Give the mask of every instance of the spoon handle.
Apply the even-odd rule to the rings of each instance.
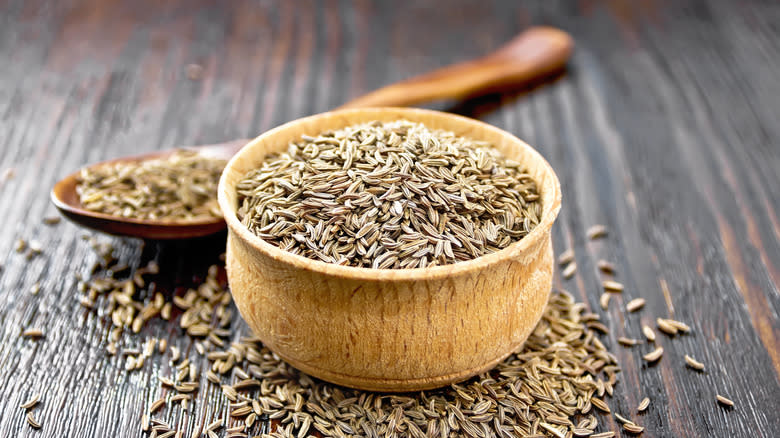
[[[540,78],[551,74],[563,68],[571,54],[573,46],[572,38],[565,32],[556,28],[539,26],[528,29],[497,50],[483,57],[445,67],[395,83],[364,95],[346,103],[341,108],[392,106],[404,106],[437,99],[458,99],[486,92],[493,92],[530,83]]]

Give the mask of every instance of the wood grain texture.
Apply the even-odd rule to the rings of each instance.
[[[56,212],[46,196],[54,181],[86,163],[179,145],[212,143],[255,135],[294,118],[325,111],[379,86],[491,51],[532,23],[561,27],[574,36],[576,48],[568,73],[550,85],[517,93],[429,105],[485,120],[536,146],[562,179],[563,208],[552,234],[556,253],[574,247],[579,273],[570,281],[554,280],[604,316],[613,331],[607,340],[624,369],[612,403],[613,411],[629,414],[646,395],[653,401],[637,421],[647,428],[643,437],[773,437],[780,428],[780,317],[780,124],[780,29],[780,7],[773,1],[708,2],[704,1],[450,1],[445,8],[426,2],[181,1],[149,2],[2,0],[0,8],[0,170],[15,168],[16,177],[0,182],[0,210],[5,218],[0,237],[0,436],[140,436],[140,412],[161,394],[156,375],[169,372],[166,364],[151,362],[133,375],[121,371],[121,360],[105,356],[106,318],[81,309],[75,299],[73,272],[86,270],[94,259],[76,227],[65,223],[49,228],[39,218]],[[224,235],[203,241],[163,244],[116,240],[123,259],[136,264],[153,258],[178,273],[169,290],[203,272],[224,245]],[[693,326],[692,335],[659,339],[666,352],[658,365],[648,367],[640,358],[651,346],[623,348],[616,344],[617,335],[640,337],[640,323],[652,324],[656,316],[672,316]],[[605,312],[600,311],[597,259],[611,260],[627,290]],[[174,418],[195,431],[204,419],[225,414],[227,403],[218,391],[208,389],[189,417]],[[44,424],[41,431],[30,430],[18,405],[33,392],[45,389],[45,396],[35,415]],[[12,250],[18,237],[45,242],[45,254],[28,262]],[[143,331],[189,349],[182,332],[159,322]],[[588,241],[584,231],[594,223],[609,225],[607,239]],[[18,337],[22,327],[44,327],[47,336],[36,342]],[[620,310],[630,298],[645,297],[645,309],[627,316]],[[684,353],[706,363],[706,373],[697,373],[684,368]],[[204,67],[201,80],[188,80],[184,67],[193,62]],[[734,410],[715,405],[716,392],[736,401]],[[32,297],[27,290],[40,279],[43,291]]]
[[[550,232],[562,204],[559,181],[548,163],[528,145],[511,134],[472,119],[436,111],[399,108],[368,108],[339,110],[295,120],[262,134],[237,153],[224,170],[219,189],[220,205],[228,225],[227,273],[235,303],[245,320],[262,342],[290,363],[308,374],[335,383],[361,389],[388,391],[413,391],[441,387],[489,370],[520,347],[541,318],[550,293],[554,265]],[[309,132],[327,132],[373,121],[392,122],[401,119],[490,143],[515,162],[521,162],[537,184],[543,209],[538,224],[529,235],[499,252],[466,262],[424,269],[369,269],[334,265],[291,254],[253,235],[236,216],[238,205],[236,187],[248,172],[258,168],[268,154],[284,152],[289,144]]]

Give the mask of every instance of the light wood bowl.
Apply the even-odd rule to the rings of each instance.
[[[227,274],[234,300],[242,316],[265,345],[295,367],[311,375],[338,384],[361,389],[385,391],[410,391],[439,387],[486,371],[520,347],[541,317],[551,289],[553,266],[551,227],[559,211],[561,199],[559,180],[547,162],[531,147],[509,133],[479,121],[442,112],[404,108],[376,108],[333,111],[296,120],[266,132],[243,147],[228,164],[219,182],[219,203],[228,225]],[[409,270],[373,269],[340,266],[294,255],[260,239],[240,223],[236,216],[237,200],[235,185],[247,172],[258,167],[268,153],[281,151],[304,134],[309,135],[374,120],[387,121],[405,119],[479,140],[487,140],[506,155],[525,164],[539,186],[543,210],[540,224],[527,236],[503,250],[473,260],[445,266]]]

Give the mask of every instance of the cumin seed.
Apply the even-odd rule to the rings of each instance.
[[[727,407],[732,407],[736,404],[733,401],[719,394],[716,395],[716,400],[721,404]]]
[[[646,361],[651,363],[659,360],[663,354],[663,350],[664,351],[662,347],[657,347],[656,349],[651,352],[644,355],[643,358]]]
[[[698,371],[703,371],[705,366],[704,365],[704,364],[698,361],[692,357],[686,354],[684,357],[686,364],[691,368]]]

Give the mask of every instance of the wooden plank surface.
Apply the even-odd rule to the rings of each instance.
[[[89,162],[179,145],[208,143],[253,136],[288,120],[326,110],[384,84],[488,52],[532,24],[552,24],[573,33],[577,46],[569,71],[552,84],[510,95],[489,96],[464,102],[438,102],[429,107],[473,116],[510,131],[537,147],[559,173],[564,195],[562,213],[553,231],[557,253],[574,247],[579,270],[573,280],[555,280],[603,317],[612,332],[605,340],[624,368],[612,404],[618,412],[631,412],[645,395],[654,400],[642,420],[646,437],[773,437],[780,428],[780,211],[780,28],[780,6],[777,2],[609,1],[484,2],[256,1],[57,1],[3,0],[0,4],[0,173],[0,208],[4,223],[0,234],[0,436],[141,436],[139,415],[158,394],[157,375],[167,371],[163,363],[150,363],[137,373],[124,373],[120,359],[106,355],[107,317],[82,309],[76,299],[76,272],[85,273],[96,257],[72,224],[45,226],[39,218],[55,214],[47,193],[58,178]],[[225,243],[223,235],[198,241],[166,244],[108,238],[124,261],[137,265],[153,258],[176,276],[167,287],[184,284],[216,260]],[[616,336],[641,337],[640,324],[654,325],[655,316],[675,317],[692,325],[693,335],[660,340],[667,352],[656,367],[643,364],[640,350],[618,347]],[[600,310],[596,260],[612,260],[626,289],[606,313]],[[202,392],[191,421],[224,413],[227,400],[214,390]],[[35,391],[45,391],[44,401],[34,412],[45,426],[37,432],[27,426],[18,405]],[[159,321],[144,329],[144,335],[163,337],[184,348],[192,347],[179,329]],[[13,249],[17,238],[42,242],[44,254],[29,261]],[[584,231],[597,222],[609,226],[609,238],[590,242]],[[648,301],[641,313],[627,315],[621,309],[630,298],[641,296]],[[694,373],[682,364],[686,353],[706,363],[706,373]],[[46,337],[36,342],[18,335],[26,327],[43,327]],[[203,66],[202,79],[190,80],[184,71],[189,63]],[[716,392],[732,398],[737,407],[727,410],[715,404]],[[39,280],[43,289],[35,296],[28,291]]]

